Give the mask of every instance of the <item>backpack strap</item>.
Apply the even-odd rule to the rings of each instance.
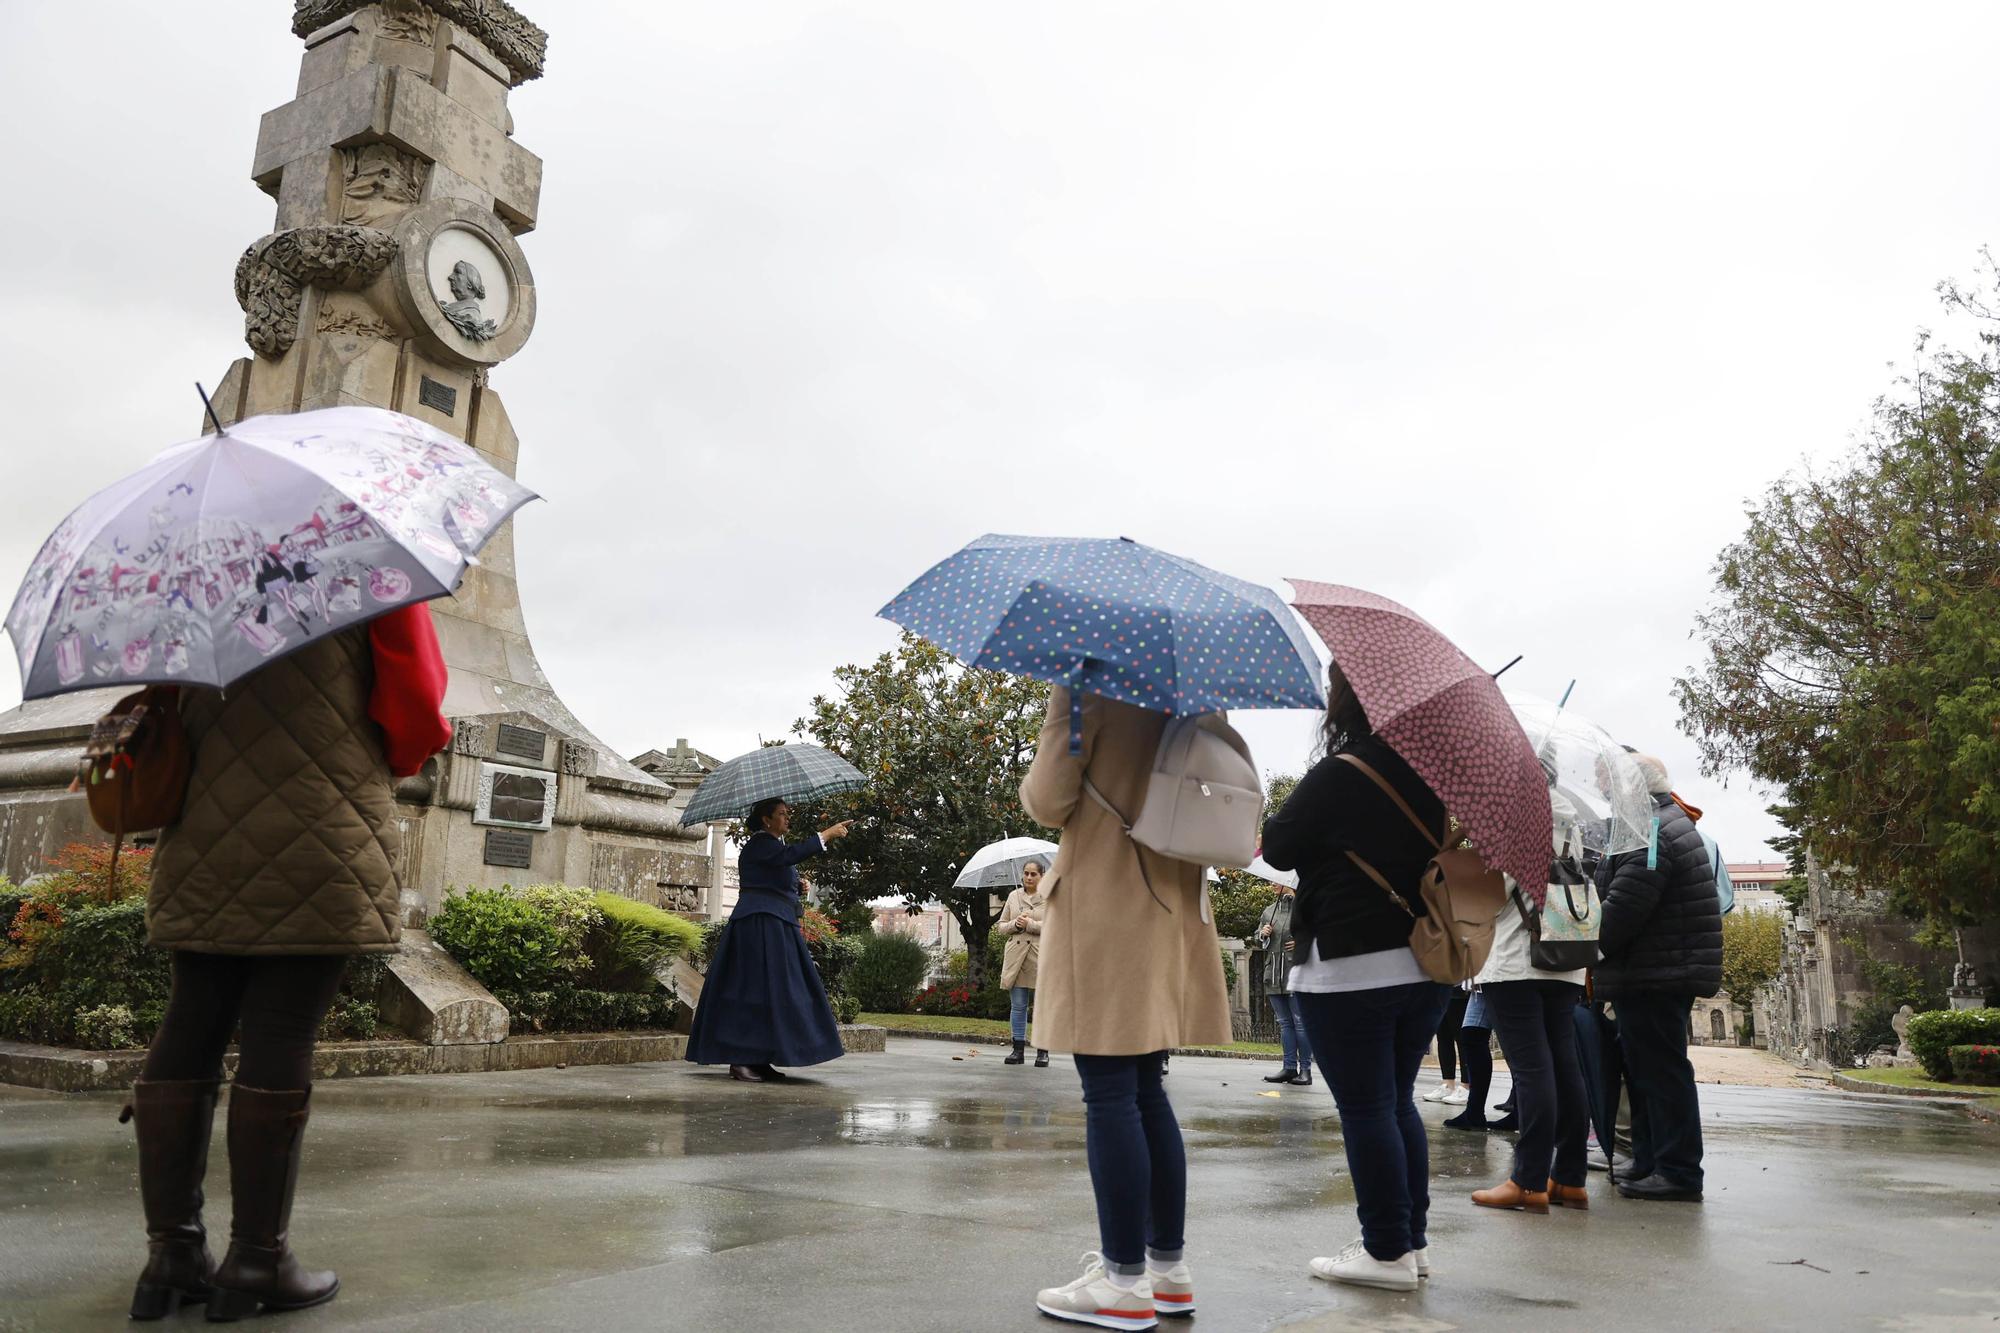
[[[1446,850],[1443,838],[1431,832],[1404,797],[1380,772],[1360,758],[1348,753],[1341,753],[1334,757],[1359,770],[1386,794],[1412,825],[1436,851]],[[1370,868],[1368,872],[1380,882],[1380,877]]]
[[[1151,883],[1140,847],[1133,838],[1131,825],[1125,817],[1096,786],[1086,771],[1082,779],[1082,785],[1085,792],[1117,821],[1127,844],[1133,852],[1143,883],[1156,905],[1172,914],[1172,909],[1161,899]]]
[[[1414,920],[1417,915],[1401,894],[1397,893],[1383,875],[1369,862],[1352,851],[1348,850],[1344,853],[1362,872],[1384,891],[1392,901]]]

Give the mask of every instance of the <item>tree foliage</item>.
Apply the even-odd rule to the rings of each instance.
[[[1876,403],[1856,451],[1829,473],[1802,471],[1777,482],[1751,512],[1745,536],[1724,551],[1715,569],[1717,600],[1697,621],[1706,664],[1676,685],[1685,728],[1700,744],[1708,771],[1740,768],[1783,789],[1786,823],[1819,857],[1851,868],[1859,883],[1891,889],[1903,905],[1952,921],[1978,921],[2000,908],[2000,585],[2000,273],[1988,271],[1991,295],[1945,286],[1947,308],[1980,321],[1974,349],[1956,352],[1919,340],[1914,369]]]
[[[799,827],[820,827],[852,817],[856,822],[848,837],[811,868],[812,877],[835,912],[876,897],[900,896],[912,911],[937,900],[958,920],[973,961],[975,983],[985,982],[987,938],[1000,910],[986,891],[954,890],[952,882],[974,850],[1006,836],[1048,836],[1020,809],[1018,789],[1032,758],[1050,687],[1026,678],[964,668],[936,646],[907,633],[897,649],[869,663],[837,667],[834,693],[814,698],[809,714],[794,724],[795,733],[848,759],[870,779],[869,788],[802,807]]]
[[[1722,986],[1736,1003],[1747,1010],[1758,990],[1777,976],[1782,960],[1783,920],[1777,913],[1738,910],[1725,916],[1723,922]]]

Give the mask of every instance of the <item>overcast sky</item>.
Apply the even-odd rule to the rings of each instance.
[[[1804,458],[1837,457],[1936,309],[1936,280],[1970,272],[2000,213],[1992,147],[2000,10],[1988,5],[1457,6],[874,3],[521,3],[552,31],[547,77],[514,92],[517,139],[547,163],[539,229],[524,239],[541,303],[528,347],[493,375],[523,440],[520,476],[548,497],[518,519],[523,603],[544,666],[576,714],[627,755],[683,737],[725,757],[787,730],[834,668],[894,644],[876,609],[932,562],[986,530],[1132,537],[1281,588],[1288,575],[1358,584],[1408,602],[1490,666],[1524,653],[1508,683],[1555,696],[1575,677],[1574,707],[1665,759],[1733,860],[1758,859],[1775,828],[1750,784],[1701,778],[1670,696],[1717,551],[1743,528],[1743,503]],[[77,500],[198,427],[191,380],[214,383],[244,348],[231,282],[236,256],[271,227],[272,205],[247,179],[259,115],[292,96],[300,50],[283,0],[101,6],[4,1],[0,120],[10,127],[9,206],[0,212],[0,381],[7,403],[0,495],[0,588],[9,596],[42,538]],[[1243,722],[1267,770],[1300,766],[1313,719],[1293,712]],[[19,698],[11,650],[0,665],[0,707]]]

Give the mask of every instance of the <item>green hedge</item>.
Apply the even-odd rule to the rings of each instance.
[[[1955,1081],[1985,1086],[2000,1086],[2000,1046],[1983,1044],[1954,1045],[1949,1049],[1948,1056]]]
[[[1956,1045],[2000,1045],[2000,1009],[1983,1008],[1968,1010],[1935,1010],[1914,1015],[1908,1024],[1907,1035],[1910,1047],[1929,1076],[1940,1081],[1949,1081],[1953,1074],[1949,1051]]]
[[[846,974],[844,989],[858,1001],[860,1009],[872,1012],[897,1013],[909,1012],[930,966],[929,954],[922,944],[910,936],[894,933],[871,933],[863,942],[860,952]]]
[[[701,948],[702,928],[662,909],[611,893],[560,885],[520,887],[452,892],[430,922],[432,938],[507,1007],[519,1028],[538,1031],[614,1030],[668,1026],[675,1001],[658,983],[655,970],[669,958]]]
[[[131,1049],[148,1045],[162,1020],[171,987],[171,954],[147,944],[145,924],[145,895],[150,873],[150,849],[129,848],[121,858],[116,885],[110,881],[108,847],[75,845],[53,859],[51,872],[19,887],[0,878],[0,1038],[96,1050]],[[376,957],[354,960],[320,1035],[332,1038],[374,1036],[380,1024],[376,1001],[384,963]]]

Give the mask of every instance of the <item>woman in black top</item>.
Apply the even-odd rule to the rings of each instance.
[[[1332,1257],[1312,1259],[1311,1272],[1326,1280],[1411,1291],[1427,1270],[1428,1144],[1412,1095],[1417,1072],[1451,994],[1421,970],[1407,942],[1423,909],[1419,880],[1447,827],[1442,803],[1396,752],[1374,734],[1364,711],[1337,665],[1331,668],[1321,757],[1265,827],[1263,853],[1269,864],[1301,875],[1291,928],[1299,941],[1288,988],[1298,1003],[1317,1063],[1338,1107],[1363,1236]],[[1391,786],[1417,820],[1406,814],[1382,784]]]

